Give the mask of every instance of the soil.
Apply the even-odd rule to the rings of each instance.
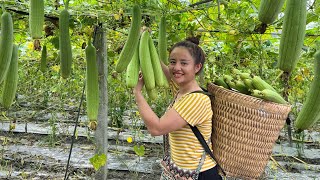
[[[66,121],[60,120],[54,123],[48,121],[48,115],[41,115],[42,119],[33,115],[34,119],[22,120],[27,114],[32,114],[32,112],[26,111],[24,112],[15,112],[15,127],[10,131],[10,122],[3,119],[0,123],[0,179],[52,179],[59,180],[65,178],[67,164],[69,156],[74,125],[73,121]],[[128,117],[124,122],[128,128],[123,129],[109,128],[108,131],[108,179],[115,180],[133,179],[134,180],[159,180],[161,169],[159,165],[159,161],[162,156],[162,137],[151,137],[143,128],[138,135],[137,131],[130,128],[130,120]],[[302,146],[295,138],[292,147],[288,143],[285,128],[274,146],[273,153],[261,179],[320,179],[320,131],[316,128],[306,132],[305,141]],[[95,175],[95,171],[89,160],[94,154],[95,150],[93,136],[93,132],[89,131],[87,127],[80,123],[78,128],[77,137],[74,142],[67,175],[68,179],[94,179]],[[136,144],[145,146],[145,154],[140,157],[134,152],[133,147]],[[135,137],[134,143],[127,143],[127,136]]]

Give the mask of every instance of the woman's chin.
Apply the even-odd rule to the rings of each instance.
[[[174,78],[173,81],[178,85],[180,85],[184,82],[180,79],[182,78]]]

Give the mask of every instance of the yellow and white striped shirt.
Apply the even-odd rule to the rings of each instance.
[[[200,93],[193,93],[189,94],[186,94],[174,101],[171,107],[175,109],[183,119],[187,121],[191,126],[196,126],[204,137],[206,141],[211,140],[212,124],[212,114],[211,103],[210,99],[207,95]],[[203,153],[204,149],[192,131],[188,124],[182,128],[173,132],[169,133],[170,151],[172,160],[181,168],[194,170],[198,167],[201,157]],[[216,165],[215,161],[209,156],[211,155],[206,154],[205,161],[200,171],[201,172],[210,169]],[[175,83],[171,82],[173,93],[176,94],[178,93],[178,88]],[[212,151],[211,143],[209,146]]]

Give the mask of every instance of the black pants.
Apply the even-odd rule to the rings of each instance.
[[[222,180],[222,178],[219,174],[218,171],[218,167],[216,166],[212,168],[203,172],[200,172],[198,180]]]

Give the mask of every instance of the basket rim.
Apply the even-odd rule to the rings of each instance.
[[[218,89],[220,91],[232,94],[234,94],[241,97],[246,98],[252,99],[252,101],[259,101],[268,105],[273,105],[286,107],[291,109],[292,107],[292,106],[288,101],[286,104],[282,104],[266,100],[261,98],[255,97],[251,95],[244,94],[237,91],[232,90],[221,87],[211,82],[207,84],[207,88],[210,93],[209,88],[211,85],[214,88]]]

